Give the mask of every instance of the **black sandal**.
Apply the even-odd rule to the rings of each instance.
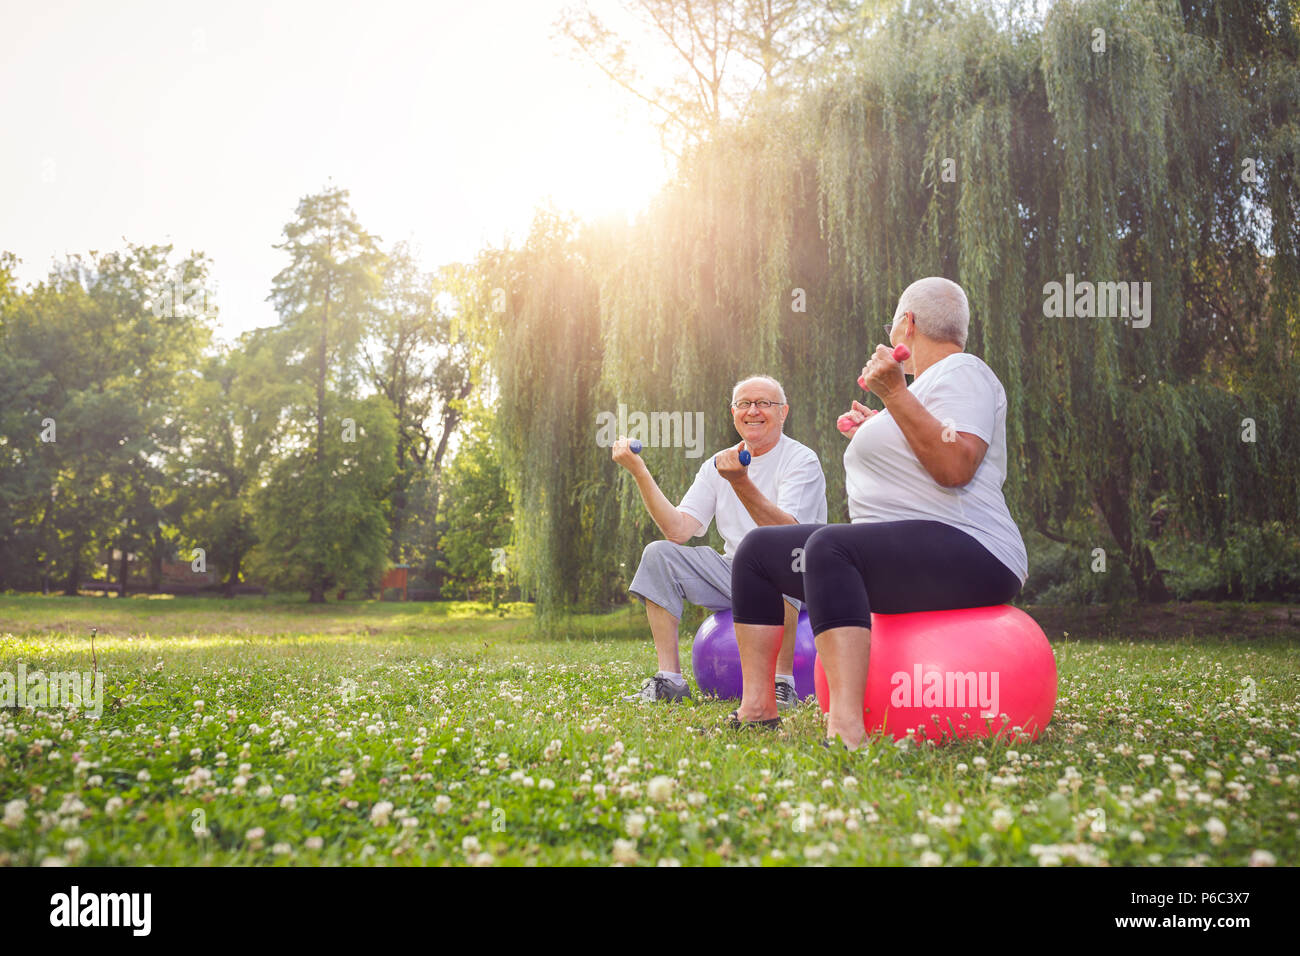
[[[781,724],[781,717],[777,717],[769,719],[753,721],[742,721],[738,715],[738,711],[731,711],[726,718],[726,726],[731,729],[738,730],[752,727],[767,730],[777,730]]]

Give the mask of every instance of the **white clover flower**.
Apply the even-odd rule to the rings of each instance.
[[[264,784],[257,789],[256,795],[261,798],[266,798],[272,796],[273,792],[273,789],[270,785]]]
[[[440,795],[435,799],[434,806],[434,811],[438,814],[444,814],[448,812],[451,806],[451,801],[449,797],[445,795]]]
[[[140,782],[147,782],[151,780],[151,775],[147,769],[141,769],[137,775],[137,780]]]
[[[1257,849],[1252,852],[1249,861],[1249,866],[1254,867],[1273,867],[1276,863],[1276,858],[1271,852],[1261,849]]]
[[[477,837],[470,835],[464,837],[461,842],[462,849],[467,855],[476,854],[481,851],[481,845]]]
[[[389,818],[395,806],[390,802],[386,801],[381,801],[373,806],[370,813],[370,820],[374,826],[379,827],[385,826],[389,823]]]
[[[842,781],[842,786],[848,789],[856,789],[860,783],[854,776],[845,776]]]
[[[319,836],[313,836],[306,839],[304,844],[305,848],[311,851],[317,851],[323,848],[324,844],[323,838]]]
[[[635,863],[638,857],[636,842],[632,840],[615,839],[614,843],[613,856],[615,862],[626,864]]]
[[[249,843],[253,848],[258,848],[265,836],[265,829],[261,827],[256,827],[247,831],[245,835],[245,841]]]
[[[555,790],[555,785],[554,781],[548,778],[541,778],[538,783],[538,788],[542,790]]]
[[[296,807],[297,797],[293,793],[282,795],[279,805],[283,808],[292,810]]]
[[[925,851],[920,855],[919,862],[922,867],[934,867],[941,866],[943,862],[942,858],[938,853],[931,851]]]
[[[1145,835],[1139,830],[1134,830],[1130,832],[1129,837],[1131,843],[1140,845],[1145,843]]]
[[[5,827],[15,828],[21,824],[24,820],[27,808],[27,801],[20,799],[9,800],[5,805],[3,817],[1,821]]]
[[[998,807],[993,810],[991,817],[991,824],[996,831],[1000,832],[1004,832],[1011,826],[1014,821],[1014,816],[1006,807]]]
[[[909,838],[912,846],[916,848],[922,848],[928,846],[930,842],[930,839],[928,835],[920,833],[913,833]]]
[[[647,785],[646,790],[647,795],[652,802],[661,803],[671,798],[675,782],[672,778],[662,774],[651,779]]]
[[[640,837],[644,831],[646,823],[646,818],[643,814],[633,813],[628,815],[625,821],[625,829],[629,836],[636,838]]]

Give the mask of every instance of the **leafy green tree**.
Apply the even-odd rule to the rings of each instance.
[[[1297,126],[1300,42],[1293,4],[1179,3],[1162,0],[1060,0],[1040,18],[961,0],[915,0],[861,35],[854,69],[812,84],[794,109],[755,103],[744,124],[724,124],[682,160],[675,180],[635,225],[536,230],[522,249],[493,250],[478,263],[483,290],[505,289],[507,313],[475,312],[488,327],[503,463],[517,508],[516,537],[525,581],[537,583],[540,605],[575,593],[600,594],[599,574],[632,561],[650,530],[631,484],[589,454],[585,427],[594,408],[705,410],[707,448],[728,440],[724,410],[731,382],[755,371],[780,377],[793,405],[786,432],[820,453],[834,520],[843,520],[842,440],[832,423],[857,391],[852,384],[906,285],[923,275],[945,275],[963,284],[973,309],[968,350],[986,360],[1008,389],[1009,505],[1022,524],[1084,557],[1101,546],[1141,599],[1160,600],[1170,595],[1154,547],[1164,535],[1220,544],[1238,523],[1294,525],[1300,510],[1300,233]],[[1137,283],[1146,312],[1055,314],[1048,306],[1050,283]],[[684,490],[698,462],[661,452],[654,473],[671,496]]]
[[[384,259],[376,239],[361,227],[348,203],[346,190],[331,187],[298,203],[295,219],[285,226],[285,242],[276,247],[287,251],[291,262],[275,277],[271,298],[280,314],[281,324],[266,335],[268,349],[283,371],[276,378],[279,427],[272,443],[273,461],[255,498],[254,527],[260,542],[254,556],[259,572],[270,582],[305,587],[312,603],[324,602],[327,587],[373,585],[382,568],[389,529],[386,493],[393,478],[396,431],[386,401],[358,401],[359,349],[380,288]]]
[[[269,466],[264,484],[253,493],[253,530],[259,542],[249,559],[257,578],[279,588],[308,590],[311,602],[324,602],[327,589],[362,589],[376,586],[387,561],[388,523],[384,497],[395,470],[396,426],[388,403],[376,395],[360,401],[330,401],[326,408],[331,422],[352,421],[355,426],[355,441],[331,435],[318,458],[318,449],[287,435],[279,453]]]
[[[499,597],[498,588],[503,591],[514,583],[510,550],[513,513],[504,474],[490,429],[487,424],[477,423],[462,434],[459,446],[448,466],[443,487],[442,513],[447,527],[440,540],[441,567],[446,576],[443,593],[446,597],[472,599],[489,593]]]
[[[391,532],[390,557],[395,563],[426,563],[426,548],[421,546],[421,529],[436,525],[437,488],[449,442],[460,423],[463,406],[473,387],[464,344],[451,340],[449,316],[437,305],[440,289],[434,276],[421,272],[405,243],[399,243],[387,260],[381,297],[373,315],[362,356],[369,385],[390,401],[398,426],[395,481],[390,496]]]
[[[171,463],[172,476],[180,490],[177,522],[189,548],[203,548],[208,564],[221,574],[223,595],[231,596],[241,579],[244,560],[257,541],[253,525],[253,499],[279,423],[280,402],[273,400],[277,390],[266,386],[274,377],[265,335],[247,333],[237,347],[223,348],[203,359],[198,380],[187,386],[182,443]]]
[[[158,465],[174,440],[181,381],[208,339],[211,314],[206,286],[207,264],[202,255],[191,255],[172,268],[168,261],[172,247],[128,245],[127,251],[70,257],[54,266],[46,280],[19,296],[8,295],[2,348],[7,362],[29,380],[18,396],[20,417],[7,423],[11,465],[22,473],[27,505],[16,512],[15,533],[32,548],[30,565],[41,568],[41,577],[62,576],[66,593],[75,594],[97,553],[116,546],[122,554],[118,574],[126,589],[129,552],[146,553],[160,543],[167,494]]]

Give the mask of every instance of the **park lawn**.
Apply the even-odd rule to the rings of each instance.
[[[966,742],[938,747],[878,739],[856,755],[820,747],[821,715],[815,703],[804,704],[776,734],[716,729],[731,704],[713,701],[664,708],[622,704],[654,667],[643,619],[636,609],[567,620],[552,637],[536,635],[526,606],[346,602],[315,606],[277,598],[108,599],[0,595],[0,671],[103,671],[103,715],[96,720],[71,708],[0,709],[0,864],[351,864],[564,864],[1235,865],[1300,862],[1299,649],[1295,641],[1188,638],[1077,640],[1049,631],[1059,666],[1060,694],[1054,722],[1038,742]]]

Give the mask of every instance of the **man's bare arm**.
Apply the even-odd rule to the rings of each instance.
[[[673,505],[658,486],[642,458],[629,450],[627,439],[619,439],[612,447],[612,459],[632,474],[648,512],[667,540],[683,545],[700,530],[701,526],[697,519],[681,511]]]

